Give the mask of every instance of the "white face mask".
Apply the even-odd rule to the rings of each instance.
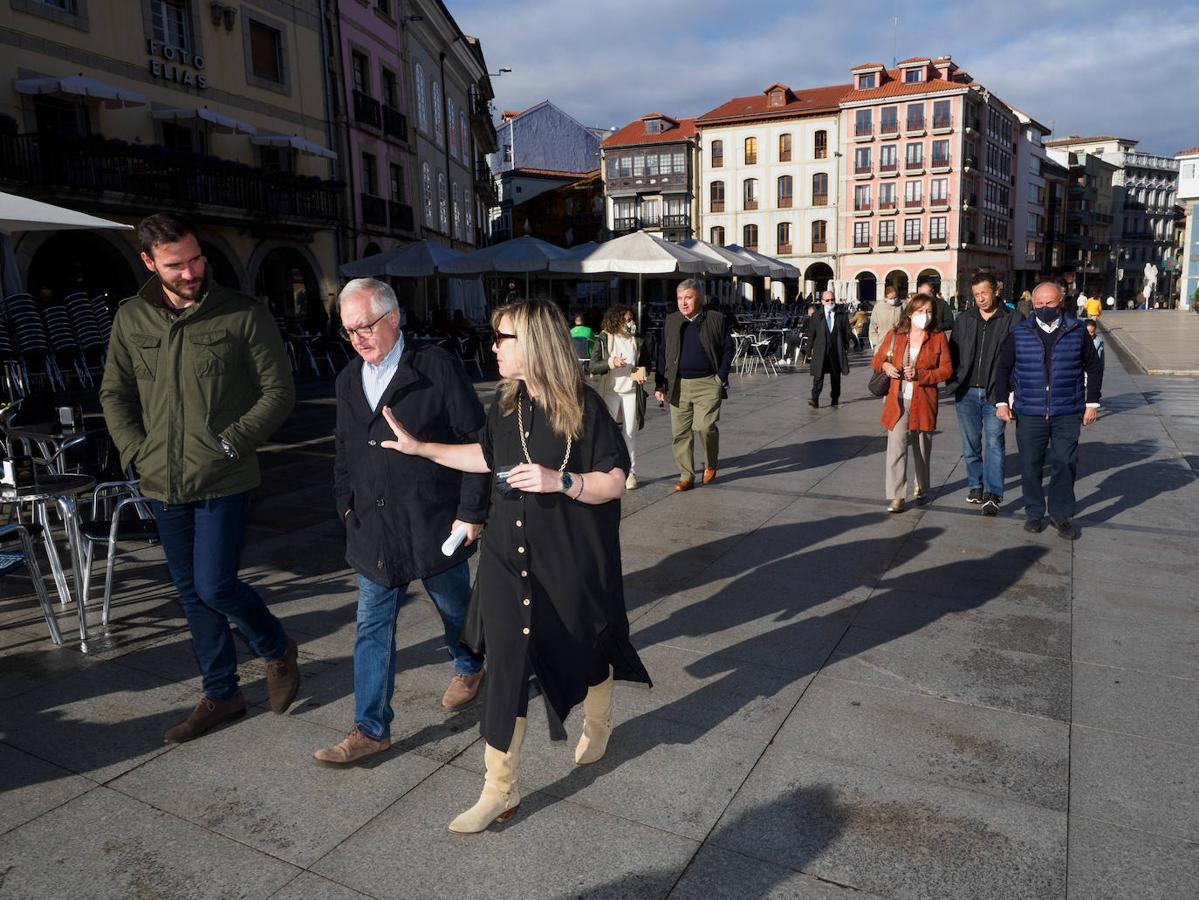
[[[625,322],[624,327],[626,333],[632,335],[636,333],[636,325],[633,321]]]
[[[919,330],[923,330],[928,326],[931,316],[925,312],[913,314],[911,319],[912,325]]]
[[[833,310],[836,304],[832,303],[824,303],[823,306],[826,313]]]

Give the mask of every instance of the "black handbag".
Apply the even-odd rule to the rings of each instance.
[[[881,398],[886,396],[889,390],[892,378],[884,372],[879,371],[874,373],[871,377],[868,383],[868,390],[873,396]],[[895,333],[893,329],[890,332],[890,347],[886,359],[890,359],[894,343]]]

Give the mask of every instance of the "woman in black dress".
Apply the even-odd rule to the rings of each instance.
[[[486,655],[485,706],[480,729],[485,739],[486,781],[479,802],[448,825],[453,833],[476,833],[512,815],[520,801],[517,773],[526,720],[530,683],[535,679],[545,701],[553,739],[565,739],[562,723],[575,705],[584,704],[583,732],[574,754],[577,764],[593,763],[603,757],[612,729],[613,679],[651,683],[631,642],[623,592],[619,538],[620,506],[630,462],[623,436],[598,395],[584,384],[565,320],[556,306],[544,301],[518,301],[494,311],[494,346],[502,381],[477,445],[448,445],[423,442],[383,410],[396,436],[382,446],[467,472],[495,472],[489,518],[482,537],[474,600],[481,616]]]

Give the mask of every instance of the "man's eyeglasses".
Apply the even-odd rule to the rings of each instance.
[[[343,326],[339,328],[339,333],[345,340],[349,341],[356,337],[366,337],[372,335],[375,325],[381,320],[386,317],[388,313],[384,313],[372,322],[356,328],[347,328]]]
[[[497,330],[493,332],[493,344],[497,346],[501,345],[504,340],[511,339],[516,340],[518,335],[505,333]]]

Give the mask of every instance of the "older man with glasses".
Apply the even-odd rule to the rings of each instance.
[[[455,672],[440,704],[447,710],[459,710],[474,700],[483,676],[482,660],[458,642],[470,597],[469,558],[486,517],[490,485],[488,474],[462,474],[417,457],[387,452],[379,445],[393,434],[381,411],[388,406],[406,429],[423,440],[445,443],[474,443],[485,420],[484,410],[460,363],[439,347],[406,347],[396,297],[389,285],[373,279],[355,279],[343,287],[338,302],[343,334],[360,356],[337,377],[334,482],[335,501],[347,532],[347,561],[356,570],[359,592],[354,656],[355,722],[344,740],[314,753],[318,761],[335,764],[354,763],[389,749],[396,662],[395,622],[410,582],[419,577],[440,615]],[[461,527],[466,537],[447,557],[442,544]]]

